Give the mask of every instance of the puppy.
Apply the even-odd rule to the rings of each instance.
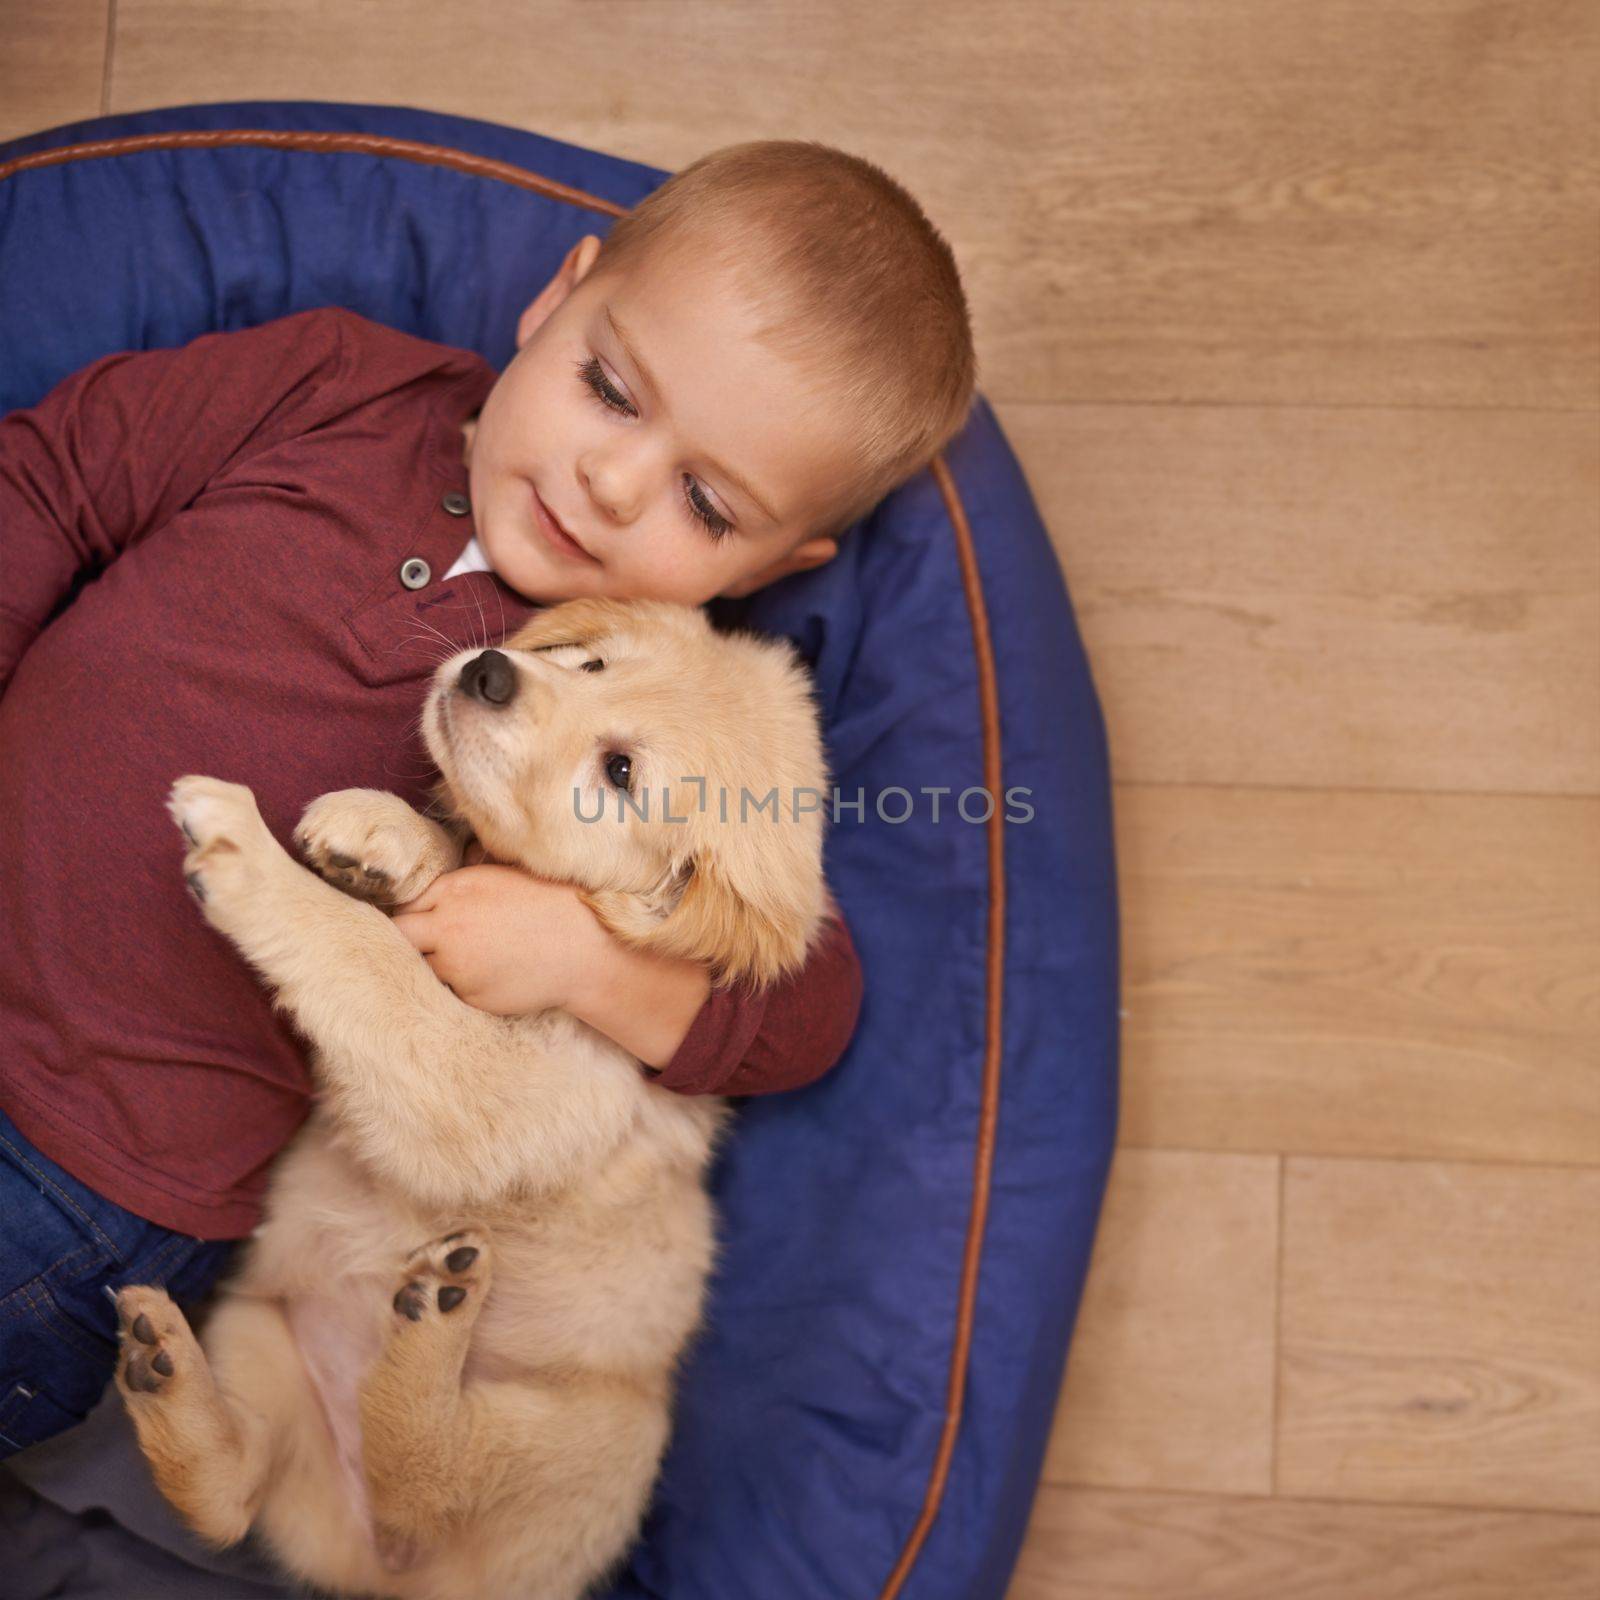
[[[573,1600],[616,1565],[636,1536],[668,1437],[675,1365],[698,1324],[715,1245],[704,1175],[727,1108],[656,1088],[621,1048],[562,1012],[502,1019],[459,1003],[373,901],[402,903],[459,862],[471,834],[496,858],[578,886],[606,927],[631,945],[709,963],[720,982],[767,983],[802,964],[825,908],[819,811],[795,797],[826,784],[817,720],[804,673],[781,642],[713,632],[700,611],[666,604],[577,601],[544,611],[500,649],[462,652],[437,670],[422,718],[448,826],[379,791],[343,791],[312,802],[295,834],[304,855],[342,889],[293,861],[264,826],[249,789],[203,776],[179,779],[168,806],[190,843],[183,869],[208,921],[235,943],[311,1043],[319,1106],[275,1169],[264,1219],[197,1341],[178,1308],[157,1288],[123,1290],[118,1381],[159,1487],[203,1539],[226,1546],[254,1527],[290,1572],[328,1591],[438,1600]]]

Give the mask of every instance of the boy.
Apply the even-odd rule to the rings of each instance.
[[[599,239],[584,237],[519,321],[517,356],[499,377],[477,358],[330,309],[91,365],[0,432],[0,989],[0,1456],[66,1426],[90,1407],[112,1369],[114,1314],[105,1290],[140,1281],[200,1295],[257,1216],[267,1165],[302,1120],[311,1094],[301,1047],[242,961],[196,917],[182,887],[163,798],[176,775],[209,771],[252,786],[269,827],[286,843],[306,802],[329,789],[374,786],[425,804],[433,775],[415,726],[426,683],[439,659],[511,632],[537,605],[591,594],[701,601],[738,595],[832,558],[840,532],[925,462],[961,427],[974,387],[971,333],[952,255],[911,198],[874,166],[819,145],[765,141],[714,153],[681,172]],[[671,1090],[751,1095],[812,1082],[841,1054],[855,1021],[861,981],[847,930],[835,916],[803,971],[761,995],[714,987],[703,968],[627,950],[605,934],[569,888],[485,863],[445,875],[394,920],[464,1002],[511,1014],[560,1005],[625,1046]]]

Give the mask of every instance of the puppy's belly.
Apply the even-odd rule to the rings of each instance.
[[[332,1437],[339,1468],[358,1522],[375,1548],[375,1538],[363,1466],[359,1395],[363,1380],[381,1352],[381,1334],[371,1312],[374,1301],[382,1296],[382,1285],[375,1280],[347,1279],[335,1290],[315,1296],[295,1296],[286,1303],[290,1327],[319,1400]]]

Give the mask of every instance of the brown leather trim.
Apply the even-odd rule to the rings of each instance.
[[[504,182],[543,196],[614,217],[624,214],[626,207],[509,164],[422,142],[355,133],[284,130],[229,129],[225,130],[194,130],[129,136],[38,151],[0,165],[0,181],[27,170],[146,151],[253,146],[319,153],[356,153],[401,159]]]
[[[947,1390],[946,1415],[921,1512],[877,1600],[895,1600],[913,1569],[939,1511],[962,1418],[995,1153],[1000,1093],[1005,920],[1004,833],[999,701],[989,622],[969,524],[953,477],[941,455],[929,466],[952,524],[973,639],[983,731],[984,783],[996,803],[986,826],[989,881],[987,928],[985,1047],[973,1187]],[[0,182],[22,170],[155,149],[209,148],[248,145],[317,152],[352,152],[410,160],[502,182],[593,211],[619,217],[626,208],[515,166],[420,142],[356,134],[250,130],[210,130],[133,136],[38,152],[0,165]]]
[[[984,782],[995,802],[987,826],[989,893],[987,932],[985,1050],[973,1188],[948,1385],[945,1421],[921,1512],[877,1600],[895,1600],[913,1568],[940,1509],[962,1417],[995,1152],[1000,1094],[1005,921],[1004,829],[998,687],[986,608],[969,524],[952,474],[941,455],[929,467],[941,494],[954,531],[973,639],[983,731]]]

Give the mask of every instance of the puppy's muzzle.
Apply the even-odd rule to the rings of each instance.
[[[457,691],[467,697],[494,707],[504,707],[515,697],[518,687],[518,674],[514,663],[499,650],[487,649],[463,666],[456,683]]]

